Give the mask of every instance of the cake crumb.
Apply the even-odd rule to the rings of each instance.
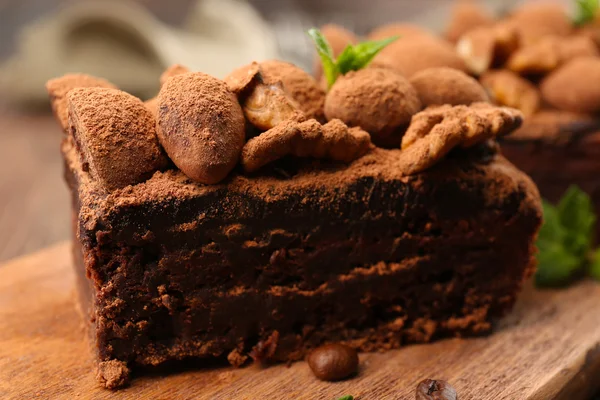
[[[130,370],[125,362],[116,360],[111,360],[107,361],[99,362],[96,378],[101,385],[108,389],[115,389],[123,387],[129,383],[130,377]]]

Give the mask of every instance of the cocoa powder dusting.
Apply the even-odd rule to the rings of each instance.
[[[489,101],[487,94],[479,82],[462,71],[446,67],[439,67],[435,68],[430,68],[419,72],[412,76],[410,82],[416,90],[423,105],[423,106],[451,104],[452,105],[468,105],[477,102],[484,102]]]
[[[49,80],[46,84],[46,88],[49,94],[52,108],[55,116],[62,128],[66,132],[68,128],[68,115],[67,102],[68,104],[67,93],[71,90],[80,87],[92,87],[117,88],[113,84],[103,79],[84,74],[67,74],[61,77]]]
[[[157,141],[155,127],[155,118],[140,100],[124,92],[114,89],[89,87],[73,89],[68,94],[69,128],[84,166],[93,178],[97,179],[107,191],[138,183],[150,177],[154,171],[164,168],[168,162]]]

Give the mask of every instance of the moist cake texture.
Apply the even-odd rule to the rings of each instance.
[[[341,342],[361,351],[377,351],[448,337],[479,335],[491,331],[495,320],[510,311],[522,286],[535,269],[535,238],[541,222],[540,198],[534,183],[502,156],[495,140],[521,126],[522,114],[513,109],[493,106],[476,96],[466,104],[432,105],[422,111],[412,84],[392,71],[362,73],[359,87],[367,93],[374,77],[385,74],[400,108],[411,95],[412,107],[400,110],[382,105],[377,116],[392,122],[385,128],[386,148],[371,144],[380,131],[367,132],[340,111],[341,119],[302,110],[326,103],[325,95],[308,74],[289,64],[273,73],[280,61],[242,67],[224,80],[172,67],[152,105],[108,87],[78,87],[74,79],[56,80],[51,88],[67,95],[55,96],[68,111],[69,119],[62,146],[66,179],[72,194],[75,262],[81,302],[97,362],[98,382],[110,389],[127,385],[132,369],[178,360],[224,360],[237,367],[249,362],[287,362],[303,359],[311,349],[323,344]],[[361,92],[353,89],[351,74],[328,104],[360,98]],[[398,125],[394,112],[411,113],[411,122]],[[310,98],[302,108],[304,82],[309,81]],[[118,158],[123,145],[132,150],[124,163]],[[355,120],[370,122],[364,106]],[[190,146],[203,149],[203,153],[189,152]],[[146,154],[158,155],[148,162]]]

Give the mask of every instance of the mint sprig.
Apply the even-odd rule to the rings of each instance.
[[[354,400],[354,397],[351,395],[346,395],[344,396],[343,396],[337,399],[338,400]]]
[[[573,21],[574,25],[579,26],[584,25],[594,20],[598,14],[600,7],[600,0],[576,0],[577,11]]]
[[[373,41],[366,41],[353,45],[349,44],[335,60],[331,46],[319,29],[313,28],[308,31],[309,36],[313,39],[318,54],[321,60],[325,77],[329,88],[333,85],[339,76],[345,74],[350,71],[364,69],[381,50],[399,38],[399,36],[396,36],[381,40]]]
[[[538,269],[535,277],[537,286],[560,286],[569,282],[589,264],[590,268],[590,275],[600,278],[600,251],[592,252],[594,227],[596,219],[590,197],[576,186],[571,186],[556,206],[548,202],[543,201],[544,223],[540,230],[537,242],[538,251]]]

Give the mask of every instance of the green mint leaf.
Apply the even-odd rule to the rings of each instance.
[[[591,199],[588,195],[576,186],[572,185],[567,191],[557,206],[560,222],[567,232],[564,241],[565,246],[568,251],[575,256],[583,260],[591,250],[594,228],[596,220]]]
[[[600,0],[576,0],[577,11],[575,16],[573,22],[576,26],[580,26],[593,21],[597,14],[600,7]]]
[[[598,281],[600,281],[600,248],[595,250],[592,254],[589,266],[589,275],[594,279]]]
[[[546,287],[553,287],[565,285],[571,280],[575,273],[581,266],[581,260],[568,252],[563,245],[558,242],[547,242],[538,240],[538,246],[539,252],[537,256],[538,264],[538,268],[535,275],[535,279],[536,285]]]
[[[356,71],[365,68],[373,59],[378,53],[390,44],[397,40],[400,36],[395,36],[386,39],[375,41],[367,41],[359,43],[353,46],[348,46],[340,56],[337,61],[339,69],[341,74],[344,74],[352,70]],[[353,50],[347,53],[352,58],[345,59],[342,57],[349,47]]]
[[[339,75],[339,71],[335,60],[333,54],[331,47],[326,39],[318,29],[313,28],[308,31],[309,36],[313,39],[319,56],[322,62],[323,70],[325,76],[329,87],[331,87]]]
[[[354,400],[354,397],[351,395],[346,395],[344,396],[343,396],[337,399],[338,400]]]
[[[329,88],[331,87],[340,74],[345,74],[350,71],[359,70],[366,67],[381,50],[399,38],[398,36],[376,41],[368,41],[353,45],[348,45],[335,61],[331,47],[326,39],[318,29],[314,28],[307,31],[315,43],[317,51],[322,63],[324,72]]]

